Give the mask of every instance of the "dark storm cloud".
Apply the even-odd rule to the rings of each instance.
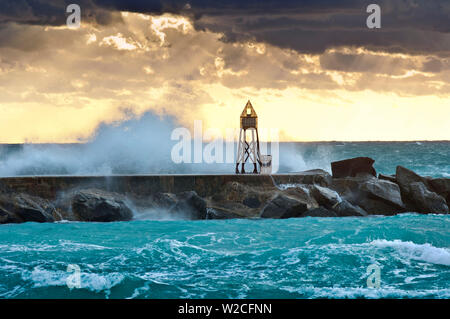
[[[416,54],[431,54],[443,56],[450,56],[450,0],[397,0],[393,1],[383,0],[372,1],[364,0],[270,0],[266,1],[246,0],[225,0],[221,1],[201,0],[173,1],[167,0],[156,1],[136,0],[67,0],[63,1],[51,0],[20,0],[14,1],[0,0],[0,22],[14,21],[19,23],[59,25],[65,23],[66,16],[64,8],[67,4],[75,2],[81,6],[83,18],[101,24],[108,24],[120,20],[117,11],[127,11],[154,14],[160,14],[165,12],[182,14],[192,17],[196,29],[206,29],[224,34],[223,41],[241,41],[254,40],[305,53],[321,53],[329,48],[343,46],[363,46],[372,50]],[[366,27],[366,6],[371,3],[378,3],[382,9],[382,29],[371,30]]]
[[[116,10],[110,10],[97,5],[93,0],[0,0],[0,23],[14,22],[26,24],[49,25],[56,26],[65,24],[67,16],[66,9],[68,5],[73,3],[77,4],[81,7],[82,19],[85,21],[101,24],[109,24],[121,19]]]
[[[434,58],[431,58],[423,64],[423,66],[422,71],[427,72],[438,73],[442,71],[444,67],[443,63],[441,61]]]
[[[416,69],[417,67],[411,59],[386,56],[381,56],[369,54],[345,54],[336,52],[334,53],[326,53],[320,56],[320,64],[323,69],[347,72],[364,72],[394,75],[403,75],[407,70]],[[432,69],[433,65],[430,67],[425,67],[423,68]],[[423,70],[426,72],[431,72],[427,70]],[[433,60],[438,62],[440,60]]]

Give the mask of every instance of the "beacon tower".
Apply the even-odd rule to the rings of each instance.
[[[247,160],[254,165],[253,173],[258,175],[258,163],[261,167],[260,154],[260,150],[258,130],[258,118],[256,113],[250,101],[248,101],[240,117],[240,132],[239,137],[237,157],[236,164],[236,174],[245,174],[245,169],[244,167]],[[247,133],[249,133],[249,139],[247,142]],[[239,164],[241,164],[241,170],[239,173]]]

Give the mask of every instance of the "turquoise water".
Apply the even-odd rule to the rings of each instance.
[[[450,216],[405,214],[391,217],[347,218],[310,218],[279,220],[171,221],[140,221],[105,223],[68,223],[40,224],[32,223],[0,225],[0,298],[318,298],[450,298]],[[380,287],[368,288],[366,269],[374,264],[380,268]],[[69,264],[76,264],[80,270],[80,288],[68,288],[67,279],[74,274],[66,271]]]
[[[73,223],[0,225],[0,298],[383,298],[450,298],[450,216],[405,214],[391,217],[347,218],[311,218],[280,220],[174,221],[140,221],[109,223]],[[154,153],[155,143],[142,144],[144,140],[126,138],[122,144],[108,136],[85,145],[21,145],[0,147],[0,176],[64,174],[79,175],[170,173],[229,173],[234,171],[234,164],[198,164],[174,165],[168,157],[170,146]],[[332,142],[328,143],[280,143],[280,173],[320,168],[330,171],[330,162],[357,156],[374,157],[377,172],[393,174],[397,165],[403,165],[425,176],[450,177],[450,142],[391,142],[369,143]],[[368,288],[368,266],[380,268],[380,288]],[[69,288],[66,281],[76,274],[67,270],[69,264],[80,269],[79,288]]]

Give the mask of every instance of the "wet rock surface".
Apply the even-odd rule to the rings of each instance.
[[[345,200],[342,200],[342,201],[338,203],[333,207],[333,211],[335,211],[339,217],[358,216],[367,216],[367,212],[359,206],[351,204],[351,203]]]
[[[314,208],[309,210],[302,214],[302,217],[337,217],[338,215],[333,211],[327,209],[323,207],[317,207],[319,208]]]
[[[44,199],[26,194],[12,194],[12,196],[8,196],[7,194],[0,194],[0,223],[10,223],[33,222],[52,222],[56,219],[53,217],[57,214],[55,207],[48,201]]]
[[[376,162],[372,158],[366,157],[359,157],[353,158],[334,162],[331,163],[332,174],[333,178],[354,177],[362,174],[365,175],[371,175],[376,177],[376,172],[372,165]]]
[[[194,191],[190,191],[186,192],[182,192],[176,196],[177,200],[176,204],[169,211],[180,214],[185,214],[188,219],[194,219],[192,220],[201,219],[206,219],[207,213],[207,208],[206,201],[202,198]]]
[[[449,213],[449,209],[445,200],[443,197],[427,189],[427,187],[421,182],[416,182],[409,185],[411,200],[414,204],[418,213],[433,213],[437,214],[442,213]]]
[[[97,189],[89,189],[75,192],[71,201],[71,207],[74,214],[81,221],[111,222],[114,221],[127,221],[132,219],[133,214],[130,208],[125,202],[125,198],[118,194],[107,192]]]
[[[281,219],[297,217],[301,217],[308,209],[306,204],[295,199],[280,194],[266,204],[262,210],[260,217],[263,218],[279,218]]]

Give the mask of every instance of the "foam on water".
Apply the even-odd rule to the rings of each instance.
[[[404,242],[400,240],[389,241],[382,239],[384,240],[376,240],[371,243],[376,246],[382,248],[392,248],[398,251],[402,255],[407,258],[411,259],[424,261],[430,263],[443,265],[450,266],[450,250],[445,248],[440,248],[434,247],[428,243],[424,244],[416,244],[410,241]]]
[[[401,216],[362,218],[311,218],[280,220],[141,221],[106,223],[84,223],[0,225],[0,297],[5,298],[255,298],[351,298],[355,297],[374,298],[448,298],[450,277],[450,216],[408,214]],[[71,273],[66,271],[69,264],[79,265],[81,273],[81,288],[68,289],[66,280]],[[379,289],[367,287],[367,267],[373,264],[380,266],[381,284]]]

